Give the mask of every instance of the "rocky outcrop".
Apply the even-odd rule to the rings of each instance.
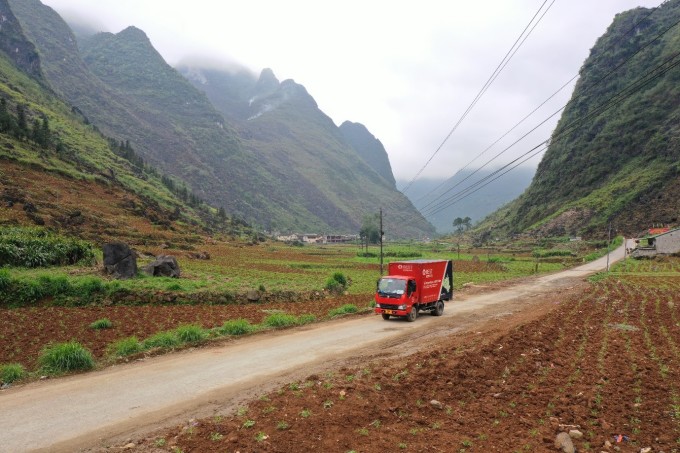
[[[19,68],[33,77],[38,79],[42,78],[41,68],[39,55],[34,45],[25,36],[22,28],[19,22],[16,18],[7,0],[0,0],[0,50],[4,52],[13,62]]]

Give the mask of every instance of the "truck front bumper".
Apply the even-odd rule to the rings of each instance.
[[[406,316],[411,312],[410,307],[404,310],[394,309],[385,309],[376,307],[375,309],[375,313],[380,314],[386,314],[394,316]]]

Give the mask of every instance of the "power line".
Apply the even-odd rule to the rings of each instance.
[[[550,142],[555,142],[571,133],[587,121],[598,116],[613,107],[621,103],[653,81],[661,77],[674,68],[680,66],[680,52],[677,52],[652,69],[651,69],[608,99],[586,115],[566,125],[563,130],[556,134]],[[433,215],[461,201],[502,176],[524,162],[537,155],[542,149],[537,152],[534,151],[545,144],[546,148],[550,140],[546,140],[517,158],[476,183],[457,193],[433,207],[422,215]],[[474,188],[529,154],[532,154],[521,162],[490,181],[471,191]],[[545,169],[537,174],[535,179],[541,176]]]
[[[455,173],[451,178],[453,178],[467,168],[473,163],[530,117],[565,88],[580,75],[577,73],[537,107],[524,117],[510,129],[464,166]],[[544,120],[514,143],[495,156],[462,180],[440,194],[433,200],[420,209],[426,209],[432,204],[476,174],[480,170],[499,157],[513,146],[537,129],[537,128],[548,120]],[[657,40],[677,24],[677,22],[643,46],[621,63],[598,80],[592,84],[590,88],[586,89],[586,93],[591,89],[603,81],[647,47]],[[660,5],[654,8],[647,14],[635,23],[622,35],[607,48],[611,48],[617,45],[632,32],[638,29],[639,25],[670,0],[664,0]],[[422,197],[418,201],[422,200],[438,190],[449,181],[443,181],[442,183]],[[570,104],[568,102],[563,108]],[[549,119],[556,114],[552,114]]]
[[[430,157],[409,183],[402,189],[402,193],[406,192],[439,152],[458,127],[467,116],[500,73],[505,67],[514,54],[513,50],[516,46],[520,47],[524,43],[526,39],[522,40],[522,38],[543,8],[548,0],[544,0],[542,4],[508,51],[491,75],[477,94],[471,103],[441,143]],[[544,15],[542,15],[536,25],[540,22]],[[555,0],[553,0],[548,9],[551,7]]]

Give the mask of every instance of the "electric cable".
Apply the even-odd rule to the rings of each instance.
[[[560,109],[551,115],[517,140],[507,147],[469,175],[442,193],[428,204],[421,208],[421,212],[429,208],[446,194],[462,184],[472,176],[495,160],[546,122],[557,113],[567,107],[571,100]],[[597,86],[607,79],[616,71],[638,55],[642,51],[658,40],[669,31],[680,23],[679,20],[661,32],[614,68],[592,84],[585,92],[586,94],[593,88]],[[467,165],[453,175],[455,176],[467,167],[479,157],[487,151],[518,126],[553,97],[574,79],[578,74],[568,82],[546,100],[501,137],[481,153]],[[619,41],[633,30],[635,30],[639,24],[653,14],[657,9],[669,0],[666,0],[631,27],[617,42]],[[446,183],[446,181],[428,194],[429,195]]]
[[[677,52],[653,68],[612,96],[583,117],[573,121],[565,126],[559,133],[528,151],[483,179],[452,196],[426,211],[422,216],[433,215],[468,197],[473,193],[494,181],[516,167],[515,166],[480,187],[475,188],[501,171],[529,154],[534,153],[522,163],[538,154],[535,150],[543,145],[547,146],[565,137],[590,119],[598,116],[613,107],[621,103],[653,81],[659,78],[680,65],[680,52]],[[533,178],[541,177],[544,169]]]
[[[524,117],[510,129],[464,166],[460,169],[450,178],[417,200],[418,201],[422,200],[438,190],[454,177],[467,168],[480,157],[514,130],[576,79],[580,75],[577,73],[537,107]],[[585,93],[603,81],[647,47],[657,40],[680,22],[678,21],[641,47],[634,53],[616,67],[599,79],[586,89]],[[420,209],[425,209],[449,192],[462,184],[487,165],[501,155],[517,142],[506,148],[485,164],[451,187],[437,196],[438,197],[433,200]],[[639,25],[670,0],[664,0],[664,1],[631,26],[627,31],[607,48],[611,48],[617,45],[632,32],[638,29]],[[535,127],[528,133],[523,135],[522,139],[537,128]],[[569,106],[569,101],[564,107]],[[546,122],[544,120],[539,126]],[[602,58],[600,55],[597,59]]]
[[[521,39],[544,7],[548,0],[544,0],[542,4],[508,51],[491,75],[477,94],[471,103],[441,143],[430,157],[409,183],[401,190],[402,193],[406,192],[425,169],[439,152],[458,127],[467,116],[487,90],[497,75],[505,67],[504,62],[510,58],[515,47],[519,42],[524,43]],[[553,1],[550,6],[555,2]]]

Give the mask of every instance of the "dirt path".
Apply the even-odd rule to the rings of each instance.
[[[448,304],[443,317],[422,316],[414,324],[392,319],[388,323],[377,317],[353,318],[270,334],[257,335],[227,344],[153,358],[140,363],[111,367],[101,371],[50,381],[37,382],[4,391],[0,396],[0,452],[43,451],[70,451],[105,444],[139,434],[179,419],[208,415],[224,408],[226,400],[233,406],[292,378],[349,362],[365,360],[389,354],[389,346],[407,344],[406,352],[412,352],[432,338],[468,328],[478,322],[502,317],[557,292],[568,290],[589,274],[603,269],[607,263],[604,258],[578,268],[532,279],[498,290],[469,295]],[[622,247],[611,254],[610,262],[623,258]]]

